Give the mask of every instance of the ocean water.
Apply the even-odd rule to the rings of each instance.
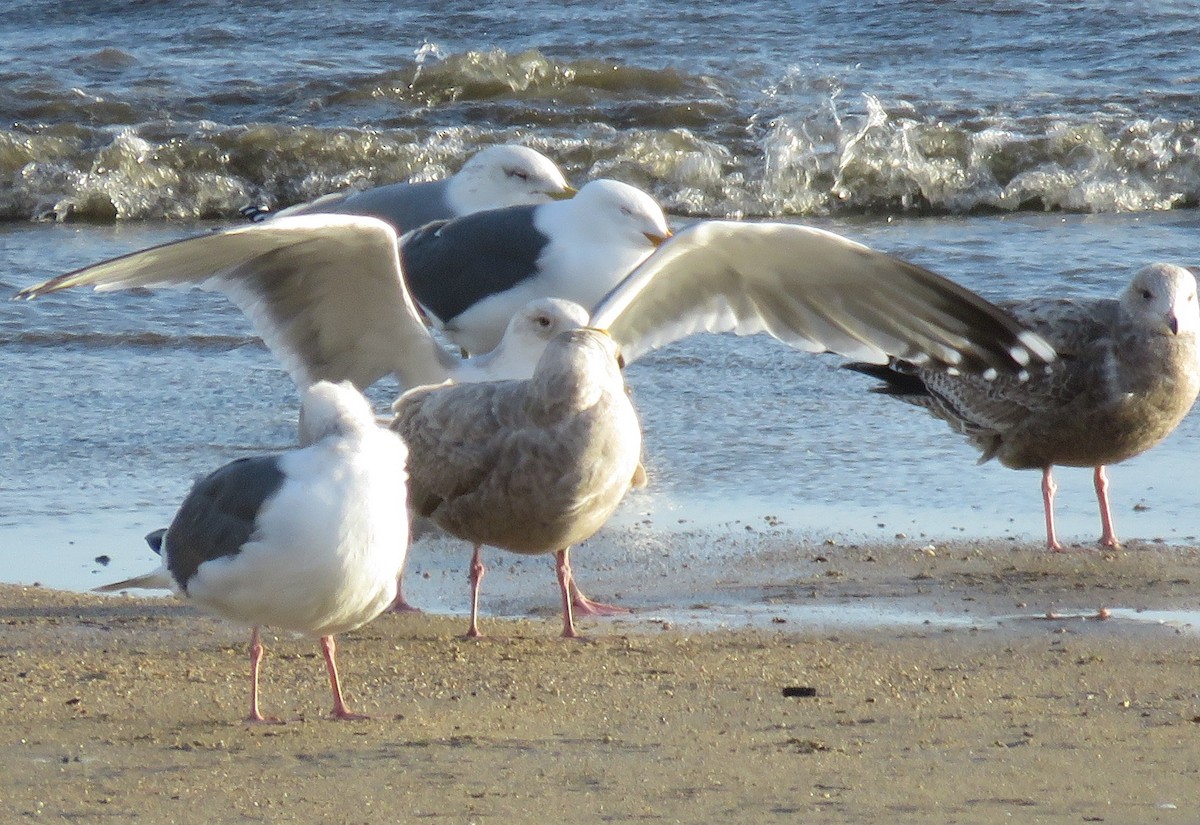
[[[674,212],[702,216],[1039,210],[1134,211],[1196,206],[1200,187],[1195,101],[1200,93],[1194,4],[1097,2],[910,2],[891,0],[854,4],[748,2],[722,7],[620,1],[598,9],[558,3],[343,3],[180,0],[124,6],[90,0],[69,4],[15,0],[0,23],[0,113],[0,216],[15,220],[46,216],[86,220],[231,218],[249,199],[280,206],[346,186],[443,175],[480,143],[522,139],[556,158],[577,179],[611,175],[648,188]]]
[[[619,3],[602,9],[550,3],[498,4],[195,2],[146,3],[118,11],[109,3],[15,2],[0,23],[0,299],[72,267],[231,223],[248,202],[280,207],[340,188],[446,175],[482,144],[520,141],[556,159],[574,183],[610,176],[647,188],[679,219],[734,217],[807,222],[919,262],[990,297],[1115,294],[1139,266],[1157,260],[1200,265],[1199,51],[1192,4],[1061,3],[873,2],[846,8],[810,3],[747,3],[712,9],[682,4]],[[231,303],[199,290],[125,293],[68,292],[0,308],[0,580],[80,589],[143,570],[153,561],[139,536],[166,523],[194,478],[239,455],[287,447],[294,439],[297,392]],[[763,338],[697,337],[640,360],[627,371],[645,427],[651,486],[627,499],[611,527],[712,533],[785,528],[812,539],[936,542],[965,536],[1040,541],[1042,526],[1038,474],[975,464],[975,453],[948,429],[914,409],[867,392],[872,382],[839,369],[836,359],[803,354]],[[1193,467],[1200,456],[1200,429],[1193,414],[1165,444],[1112,470],[1113,500],[1121,537],[1194,544],[1200,531]],[[1068,541],[1090,541],[1100,532],[1088,470],[1058,470],[1060,531]],[[465,569],[466,555],[421,556],[413,564],[441,571]]]

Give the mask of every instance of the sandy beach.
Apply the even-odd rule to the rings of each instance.
[[[1038,471],[1011,472],[924,411],[872,392],[873,379],[765,336],[695,335],[631,362],[625,374],[638,411],[649,478],[594,537],[572,549],[572,565],[587,595],[632,608],[630,616],[578,620],[587,640],[563,640],[553,559],[488,551],[481,640],[465,640],[469,546],[432,536],[414,545],[406,587],[424,615],[387,615],[337,640],[347,701],[368,720],[336,722],[318,643],[266,629],[261,708],[287,724],[247,725],[249,631],[168,596],[87,593],[159,563],[142,536],[168,525],[196,478],[241,457],[292,449],[297,435],[296,360],[276,357],[236,303],[207,289],[72,289],[28,301],[10,300],[34,284],[106,260],[230,227],[341,190],[446,179],[484,147],[518,143],[544,153],[576,188],[603,177],[641,187],[663,207],[674,230],[705,220],[805,223],[928,268],[991,300],[1112,298],[1148,263],[1200,264],[1200,60],[1194,3],[946,3],[791,4],[529,3],[55,3],[15,0],[0,14],[0,399],[0,759],[0,825],[41,821],[75,825],[668,823],[930,825],[953,823],[1200,824],[1200,414],[1191,413],[1164,443],[1113,468],[1112,502],[1123,549],[1046,553]],[[356,347],[390,364],[393,335],[381,329],[396,286],[355,249],[327,253],[301,241],[258,262],[280,277],[288,259],[316,264],[298,273],[328,311],[275,313],[313,351]],[[1065,540],[1093,540],[1099,531],[1092,467],[1056,468],[1058,530]],[[510,234],[525,252],[485,280],[570,256],[538,245],[544,222]],[[846,311],[825,256],[803,254],[796,271],[820,270],[825,305]],[[911,352],[899,330],[913,306],[904,299],[867,319]],[[345,278],[322,287],[316,274],[337,261],[369,283],[360,309]],[[370,389],[381,413],[399,387],[387,378]],[[756,270],[769,255],[744,249],[727,259]],[[765,301],[772,330],[791,312]]]
[[[560,640],[558,617],[487,618],[485,640],[464,641],[462,616],[387,615],[341,640],[339,655],[349,702],[371,720],[344,724],[325,719],[330,697],[316,644],[268,634],[263,680],[263,711],[287,719],[281,726],[246,726],[248,632],[171,599],[82,595],[32,586],[1,585],[4,777],[0,782],[5,822],[513,822],[1192,822],[1200,816],[1200,650],[1190,621],[1141,618],[1197,611],[1200,549],[1142,544],[1114,552],[1046,553],[1037,547],[966,543],[935,548],[894,544],[852,547],[794,546],[803,574],[761,588],[763,603],[780,611],[766,626],[706,629],[642,606],[630,620],[584,621],[588,642]],[[970,621],[799,625],[786,610],[800,601],[849,611],[879,602],[970,614]]]

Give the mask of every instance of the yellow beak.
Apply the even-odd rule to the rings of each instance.
[[[671,237],[673,233],[668,230],[666,235],[662,235],[646,232],[643,233],[653,246],[657,248]]]

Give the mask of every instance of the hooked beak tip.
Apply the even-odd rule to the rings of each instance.
[[[667,234],[663,235],[648,232],[642,233],[656,249],[672,237],[670,230],[667,230]]]
[[[612,336],[608,329],[600,327],[590,326],[584,328],[603,335],[611,339]],[[625,369],[626,363],[623,355],[618,348],[616,358],[619,369]]]

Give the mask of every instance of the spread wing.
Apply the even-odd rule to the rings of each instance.
[[[319,380],[351,380],[360,390],[393,371],[406,387],[443,381],[454,360],[427,331],[403,281],[395,229],[379,219],[354,215],[316,214],[285,217],[164,244],[77,270],[20,291],[17,297],[32,298],[69,287],[90,285],[100,291],[145,286],[196,286],[224,293],[236,302],[299,387],[305,387]]]
[[[1045,340],[1025,329],[1011,314],[965,288],[927,270],[829,232],[792,224],[706,221],[682,229],[606,296],[593,312],[591,325],[609,330],[628,360],[697,332],[769,333],[783,342],[808,351],[830,351],[853,359],[883,364],[892,356],[919,364],[971,373],[1018,374],[1054,359],[1054,350]]]

